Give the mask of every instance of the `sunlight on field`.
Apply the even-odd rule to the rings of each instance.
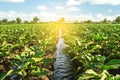
[[[59,29],[62,29],[64,34],[64,31],[67,31],[68,32],[70,28],[71,24],[64,23],[60,23],[56,22],[57,23],[50,23],[50,26],[55,26],[58,30],[59,32]],[[57,33],[59,33],[58,31]]]
[[[8,74],[10,74],[14,75],[14,72],[18,69],[19,69],[18,73],[15,74],[18,75],[23,76],[20,78],[27,76],[27,74],[29,74],[28,78],[32,78],[32,76],[37,76],[38,79],[42,74],[46,75],[50,74],[50,76],[52,71],[53,73],[53,66],[53,62],[55,58],[54,54],[56,50],[56,46],[58,42],[59,32],[60,28],[62,29],[62,33],[63,37],[65,40],[65,47],[64,53],[72,56],[72,60],[76,59],[78,61],[83,63],[83,65],[85,69],[86,67],[85,65],[89,66],[89,64],[92,65],[96,64],[95,65],[95,67],[90,67],[91,71],[94,71],[92,70],[96,68],[96,69],[100,71],[101,72],[97,72],[98,76],[102,74],[100,73],[106,69],[102,69],[97,66],[96,66],[98,63],[94,63],[94,59],[98,59],[102,61],[100,63],[102,67],[107,66],[114,66],[112,65],[106,65],[102,59],[106,60],[106,58],[110,59],[106,62],[108,63],[115,62],[112,64],[116,64],[118,61],[117,66],[119,64],[120,60],[115,58],[111,59],[108,55],[118,57],[119,53],[119,39],[120,25],[114,24],[78,24],[59,22],[52,22],[50,23],[46,23],[26,24],[11,24],[1,25],[0,33],[1,31],[0,39],[0,43],[2,47],[0,54],[1,60],[1,66],[0,64],[1,70],[1,74],[7,73],[1,78],[6,78],[9,76],[12,77]],[[109,75],[113,74],[117,74],[114,70],[113,73],[109,72]],[[14,69],[11,73],[11,69],[8,67],[12,67]],[[23,72],[23,70],[26,75],[20,74],[18,74]],[[85,78],[82,76],[78,76],[78,78]],[[87,76],[83,71],[82,75]],[[30,73],[25,70],[29,69]],[[82,65],[78,65],[78,69],[80,66]],[[85,71],[89,71],[89,69]],[[5,62],[8,61],[7,63]],[[39,75],[37,74],[40,73]],[[100,78],[102,77],[101,75]]]
[[[120,0],[0,0],[0,58],[0,80],[62,80],[116,80],[120,80]],[[61,57],[58,53],[64,53],[65,56],[71,56],[68,58]],[[55,71],[55,75],[56,74],[54,79],[52,79],[52,75]],[[73,70],[71,70],[71,64],[73,65]],[[76,78],[72,78],[73,74]],[[65,65],[69,63],[70,65]],[[70,73],[75,72],[75,74]],[[60,58],[57,57],[60,56]]]

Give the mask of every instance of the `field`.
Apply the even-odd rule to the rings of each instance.
[[[20,79],[27,80],[49,80],[52,73],[54,69],[53,68],[53,64],[55,60],[55,58],[54,54],[56,50],[56,46],[58,41],[59,31],[60,27],[61,28],[63,32],[63,36],[65,40],[66,47],[64,51],[65,54],[71,56],[71,60],[74,64],[76,72],[76,76],[78,80],[119,80],[120,78],[120,25],[118,24],[84,24],[52,23],[42,23],[40,24],[18,24],[4,25],[0,25],[0,80],[8,79],[12,78],[16,78],[16,80]]]

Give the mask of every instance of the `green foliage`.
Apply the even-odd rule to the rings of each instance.
[[[21,18],[17,17],[19,18],[16,18],[16,22],[19,24],[23,22],[22,21]]]
[[[120,23],[120,16],[118,16],[115,20],[116,23]]]
[[[84,22],[86,23],[92,23],[92,20],[88,20],[86,21]]]
[[[37,16],[33,18],[33,22],[36,23],[39,21],[40,21],[40,20]]]
[[[54,27],[54,31],[49,24],[37,24],[39,25],[31,24],[15,24],[13,25],[2,25],[0,31],[0,67],[0,75],[1,80],[4,79],[5,79],[9,76],[11,77],[17,75],[17,76],[20,75],[21,77],[21,79],[27,79],[31,77],[38,77],[42,76],[47,75],[51,72],[50,71],[46,65],[50,64],[53,62],[52,58],[47,58],[46,56],[49,54],[54,55],[53,52],[56,46],[57,38],[58,34],[55,33],[59,30],[58,29],[57,27]],[[44,67],[45,66],[47,67]]]
[[[0,75],[0,80],[4,80],[6,76],[7,76],[13,72],[13,70],[9,70],[9,71],[2,73],[2,75]]]
[[[17,22],[14,20],[10,21],[7,23],[11,24],[15,24]]]
[[[1,70],[0,76],[1,74],[0,79],[4,79],[8,76],[13,75],[20,75],[22,80],[23,79],[28,79],[28,77],[38,77],[50,74],[50,70],[46,67],[44,66],[49,66],[49,64],[53,62],[53,61],[49,55],[49,54],[53,54],[55,49],[56,49],[57,37],[58,39],[59,26],[62,26],[64,38],[65,38],[66,47],[65,52],[67,54],[73,55],[71,60],[77,60],[81,65],[77,64],[78,71],[77,76],[78,80],[118,80],[120,79],[120,75],[114,71],[112,71],[114,74],[111,73],[110,70],[118,70],[119,72],[120,66],[120,43],[119,45],[120,37],[120,25],[114,24],[115,25],[107,24],[78,24],[56,24],[52,23],[50,24],[27,24],[5,25],[1,25],[0,32],[0,72]]]
[[[115,70],[120,70],[120,57],[116,55],[120,55],[119,52],[120,49],[119,48],[120,45],[119,44],[120,37],[117,35],[120,35],[119,30],[120,32],[120,25],[111,25],[97,24],[99,25],[93,24],[88,24],[90,25],[84,24],[74,24],[74,26],[67,27],[68,30],[67,31],[65,27],[64,30],[64,35],[67,45],[68,45],[65,51],[66,54],[71,54],[73,55],[73,59],[71,60],[77,59],[81,65],[78,66],[78,72],[80,72],[81,73],[77,73],[78,80],[114,80],[118,77],[114,75],[119,75],[118,73],[114,71]],[[112,73],[111,74],[110,70],[113,70]],[[112,74],[113,73],[115,74]],[[119,80],[119,77],[118,78]]]
[[[2,24],[7,24],[8,23],[8,19],[6,18],[5,18],[2,20]]]
[[[111,21],[109,20],[106,19],[108,18],[104,18],[103,22],[102,20],[101,23],[106,23],[104,24],[111,23]]]

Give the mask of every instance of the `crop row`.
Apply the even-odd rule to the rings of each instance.
[[[66,28],[63,28],[65,40],[66,42],[66,47],[65,52],[66,54],[70,54],[72,56],[72,60],[75,64],[76,68],[76,75],[78,79],[83,80],[103,80],[119,80],[120,78],[120,25],[111,25],[95,24],[97,25],[92,24],[86,25],[88,24],[71,24],[71,26],[66,26]]]
[[[52,69],[51,64],[53,63],[54,53],[56,46],[56,44],[58,36],[58,27],[53,26],[46,24],[22,24],[20,25],[1,25],[0,28],[0,80],[7,79],[13,80],[14,79],[20,80],[25,79],[23,80],[36,79],[41,79],[41,77],[39,76],[50,75],[51,67]]]

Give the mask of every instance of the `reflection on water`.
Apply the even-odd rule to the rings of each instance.
[[[65,47],[64,46],[64,38],[62,36],[62,31],[60,28],[59,34],[59,38],[56,52],[56,62],[54,64],[54,71],[51,78],[53,80],[75,80],[75,75],[73,65],[69,56],[67,56],[62,52]]]

